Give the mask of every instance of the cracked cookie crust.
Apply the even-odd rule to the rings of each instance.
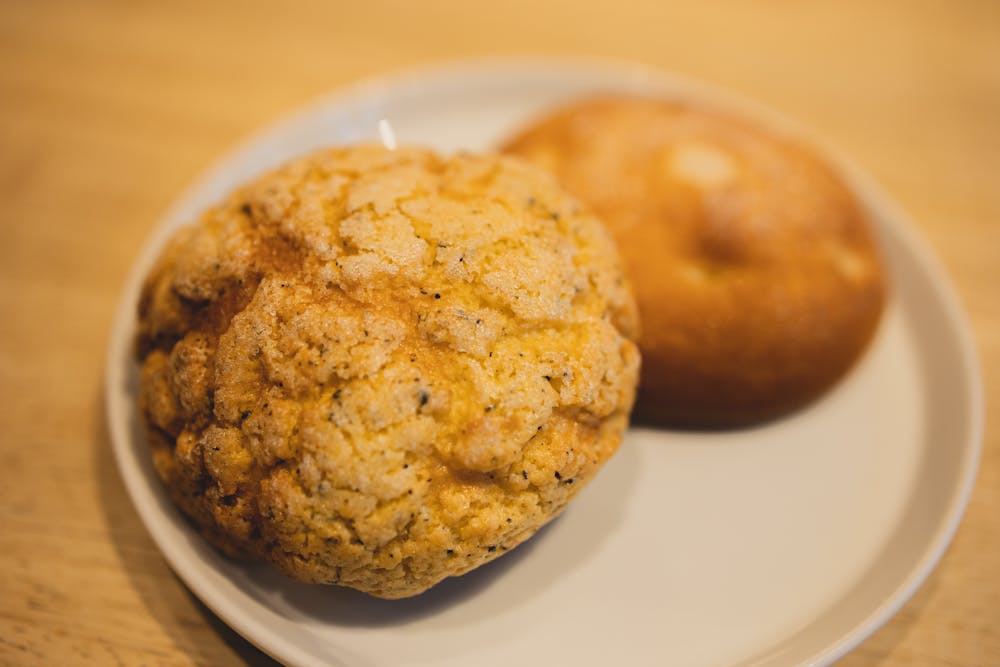
[[[216,546],[233,556],[266,560],[297,580],[347,585],[387,599],[410,596],[495,558],[525,540],[557,513],[615,451],[626,426],[638,376],[637,315],[613,242],[603,226],[543,173],[513,158],[461,154],[447,159],[424,149],[362,146],[326,150],[301,158],[241,188],[174,237],[147,279],[139,303],[140,400],[155,466],[172,498]]]

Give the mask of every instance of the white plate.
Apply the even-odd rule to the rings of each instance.
[[[265,567],[234,564],[208,548],[166,500],[148,458],[135,407],[134,310],[140,280],[169,233],[253,174],[316,146],[376,137],[377,120],[388,117],[401,141],[429,144],[443,150],[487,148],[537,112],[563,99],[597,90],[634,91],[713,100],[786,127],[788,122],[748,102],[636,66],[538,61],[507,61],[446,67],[369,83],[330,97],[259,135],[212,169],[181,197],[147,245],[129,278],[111,338],[107,372],[107,401],[114,451],[135,507],[173,569],[212,610],[261,649],[291,664],[397,665],[630,664],[705,666],[828,664],[852,648],[895,613],[933,568],[956,528],[969,495],[981,445],[982,399],[978,369],[964,318],[942,272],[903,216],[865,176],[845,163],[845,172],[873,214],[891,273],[893,293],[877,337],[859,366],[823,400],[789,418],[762,428],[728,433],[686,433],[632,429],[615,458],[557,521],[512,554],[411,600],[381,601],[348,590],[294,584]]]

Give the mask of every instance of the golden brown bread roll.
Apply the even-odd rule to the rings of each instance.
[[[830,165],[800,141],[759,127],[746,120],[688,103],[620,96],[606,96],[574,103],[545,117],[506,143],[503,150],[529,159],[553,172],[566,188],[586,203],[608,224],[619,245],[638,301],[643,328],[640,344],[643,362],[637,412],[641,418],[671,425],[716,427],[745,425],[777,417],[812,401],[846,372],[868,344],[878,322],[885,295],[883,271],[864,211]]]

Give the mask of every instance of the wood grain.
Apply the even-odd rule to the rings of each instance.
[[[286,3],[177,1],[173,2],[0,2],[0,509],[0,664],[224,665],[269,662],[198,603],[168,570],[129,503],[112,461],[102,415],[101,373],[109,324],[122,281],[135,253],[172,197],[215,157],[256,128],[321,93],[365,76],[436,60],[499,54],[585,54],[638,60],[732,88],[795,116],[862,163],[911,214],[953,278],[973,324],[988,388],[1000,384],[1000,4],[993,2],[652,2],[574,1]],[[843,661],[846,666],[1000,666],[1000,393],[990,392],[984,458],[967,516],[940,567],[899,615]]]

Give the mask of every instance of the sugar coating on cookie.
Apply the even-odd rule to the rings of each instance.
[[[571,103],[544,116],[507,142],[504,151],[527,158],[547,169],[606,222],[617,240],[635,292],[644,326],[640,343],[644,363],[636,411],[644,420],[674,426],[742,426],[781,416],[815,399],[842,377],[866,348],[879,320],[886,292],[884,272],[865,212],[831,165],[804,142],[726,112],[690,102],[609,95]]]
[[[263,559],[298,580],[347,585],[387,599],[409,596],[497,557],[525,540],[557,514],[617,449],[632,406],[638,373],[636,310],[612,240],[604,227],[542,172],[513,158],[461,154],[447,159],[423,149],[362,146],[327,150],[298,159],[236,191],[174,237],[145,282],[139,306],[140,401],[155,465],[173,499],[214,544],[232,555]]]

